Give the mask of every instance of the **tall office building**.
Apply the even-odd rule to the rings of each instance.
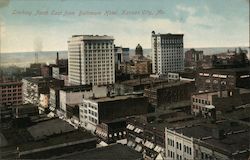
[[[114,42],[114,37],[103,35],[105,36],[81,35],[73,35],[68,42],[68,49],[69,71],[69,83],[72,85],[81,85],[85,84],[102,85],[113,84],[115,81],[115,71]]]
[[[152,72],[156,74],[166,74],[169,72],[175,72],[184,70],[184,60],[183,56],[184,52],[183,45],[183,34],[155,34],[154,30],[152,32],[151,42],[152,46]]]

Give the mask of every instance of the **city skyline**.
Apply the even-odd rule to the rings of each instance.
[[[151,31],[155,30],[158,33],[171,33],[184,34],[184,48],[216,47],[245,46],[249,46],[249,5],[248,0],[199,1],[195,0],[190,2],[178,1],[167,1],[159,0],[156,2],[148,0],[143,2],[139,0],[133,1],[118,1],[108,0],[102,3],[98,0],[92,1],[70,1],[66,0],[48,1],[26,1],[6,0],[0,2],[1,24],[1,52],[18,52],[60,50],[67,50],[67,41],[70,36],[78,34],[109,35],[114,36],[115,39],[114,44],[120,46],[134,48],[139,42],[145,48],[151,48],[151,41],[150,39]],[[64,15],[66,11],[68,15]]]

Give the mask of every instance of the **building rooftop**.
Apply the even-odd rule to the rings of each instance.
[[[219,148],[222,150],[228,151],[230,153],[236,153],[241,151],[248,150],[249,148],[249,142],[250,144],[249,136],[250,132],[246,130],[245,131],[241,130],[243,131],[236,132],[228,135],[227,134],[225,138],[221,139],[211,138],[203,140],[206,143],[210,144]]]
[[[215,123],[203,123],[198,125],[194,125],[180,128],[175,128],[174,130],[179,133],[181,133],[186,136],[191,137],[202,140],[210,138],[217,138],[215,137],[213,132],[218,131],[222,131],[224,135],[227,134],[245,130],[249,129],[248,128],[248,126],[244,125],[242,125],[236,122],[232,122],[225,120],[223,121],[218,121]]]
[[[56,118],[57,119],[52,119],[44,121],[32,126],[27,128],[28,131],[32,136],[35,140],[43,139],[47,137],[52,135],[57,134],[68,132],[75,130],[75,128],[68,123],[60,119]]]
[[[22,82],[20,81],[0,81],[0,86],[5,86],[18,85],[22,85]]]
[[[244,67],[240,68],[228,68],[224,69],[223,67],[223,69],[217,68],[213,68],[203,69],[199,71],[201,72],[206,72],[204,71],[212,72],[216,72],[227,73],[238,72],[242,72],[246,71],[250,72],[250,67]]]
[[[193,82],[187,81],[170,81],[167,83],[163,83],[162,85],[158,85],[153,87],[152,90],[155,90],[162,89],[175,86],[179,86],[183,84],[190,84]],[[149,88],[148,90],[150,90]]]
[[[65,133],[57,134],[53,136],[47,137],[46,139],[37,141],[34,141],[26,143],[20,144],[19,148],[21,151],[25,151],[34,149],[39,148],[56,145],[66,143],[73,142],[81,140],[94,139],[92,140],[97,139],[89,132],[85,131],[83,132],[79,130],[75,130],[70,132]]]
[[[156,34],[155,31],[152,31],[152,36],[159,36],[172,37],[182,37],[185,35],[183,34],[173,34],[169,33],[165,34],[159,34],[161,33]]]
[[[121,84],[127,85],[130,86],[147,85],[148,85],[156,83],[166,83],[169,81],[166,79],[161,79],[145,78],[141,78],[143,79],[139,79],[129,80],[121,82]]]
[[[28,77],[22,78],[33,83],[43,83],[53,81],[61,81],[50,77],[46,77],[38,76],[36,77]]]
[[[73,34],[72,39],[76,38],[84,40],[114,40],[113,36],[101,35],[74,35]]]
[[[101,102],[116,101],[128,99],[137,98],[145,98],[143,96],[131,95],[123,95],[121,96],[107,97],[94,98],[90,99],[88,99],[94,101],[98,103]]]
[[[73,154],[62,156],[57,159],[74,159],[99,160],[118,159],[130,160],[134,160],[143,159],[142,154],[132,149],[127,146],[120,144],[114,144],[104,147],[97,148],[87,151],[80,152]]]
[[[208,99],[208,97],[210,97],[214,95],[218,95],[219,98],[220,96],[220,92],[218,91],[216,92],[210,92],[202,93],[194,94],[195,97],[198,97],[204,99]],[[240,94],[250,93],[250,90],[248,89],[240,88],[236,88],[238,89]],[[228,92],[229,91],[221,91],[222,97],[228,97],[230,96]],[[236,91],[235,89],[234,91]]]
[[[88,91],[92,90],[92,85],[78,85],[74,86],[65,86],[59,90],[62,90],[66,92],[77,92],[84,91]]]
[[[183,112],[181,112],[169,110],[170,111],[166,111],[159,113],[152,113],[135,117],[128,120],[133,122],[131,123],[135,123],[140,126],[144,125],[145,127],[149,129],[153,129],[157,130],[164,133],[165,127],[170,128],[177,128],[186,126],[190,126],[195,124],[199,124],[206,120],[202,120],[191,115],[189,115]]]

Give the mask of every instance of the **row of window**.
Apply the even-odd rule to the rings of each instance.
[[[96,117],[98,116],[97,112],[95,112],[91,110],[89,110],[89,114],[90,114]]]
[[[112,55],[113,50],[112,49],[110,50],[83,50],[85,51],[84,54],[86,56],[104,56],[102,57],[108,56],[112,56],[113,54]],[[99,54],[94,54],[97,53]],[[101,55],[100,53],[101,51]]]
[[[209,111],[209,109],[204,107],[193,105],[192,108],[195,109],[205,111]]]
[[[13,92],[18,92],[16,91],[21,92],[23,90],[21,89],[15,89],[11,90],[2,90],[2,93],[10,92],[8,93]]]
[[[11,86],[2,86],[2,89],[15,88],[20,88],[22,86],[20,85],[13,85]]]
[[[201,104],[210,105],[210,101],[196,98],[193,98],[193,102],[200,103]]]
[[[192,150],[191,147],[189,147],[185,145],[184,146],[184,152],[190,154],[191,155],[192,154]],[[168,139],[168,145],[174,147],[174,140],[173,140],[169,138]],[[176,148],[180,150],[181,152],[182,148],[182,144],[178,142],[176,142]]]
[[[192,155],[192,148],[185,145],[184,146],[184,153],[186,153],[190,155]]]
[[[93,118],[94,117],[89,116],[89,121],[93,122],[93,123],[97,124],[97,119]]]

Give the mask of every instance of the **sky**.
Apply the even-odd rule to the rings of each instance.
[[[102,35],[109,35],[114,37],[116,46],[135,48],[139,42],[143,48],[151,48],[151,33],[153,30],[157,33],[179,33],[184,34],[184,48],[226,47],[249,46],[249,0],[0,0],[1,45],[1,51],[5,53],[12,52],[46,51],[67,50],[67,40],[73,35],[85,34]]]

